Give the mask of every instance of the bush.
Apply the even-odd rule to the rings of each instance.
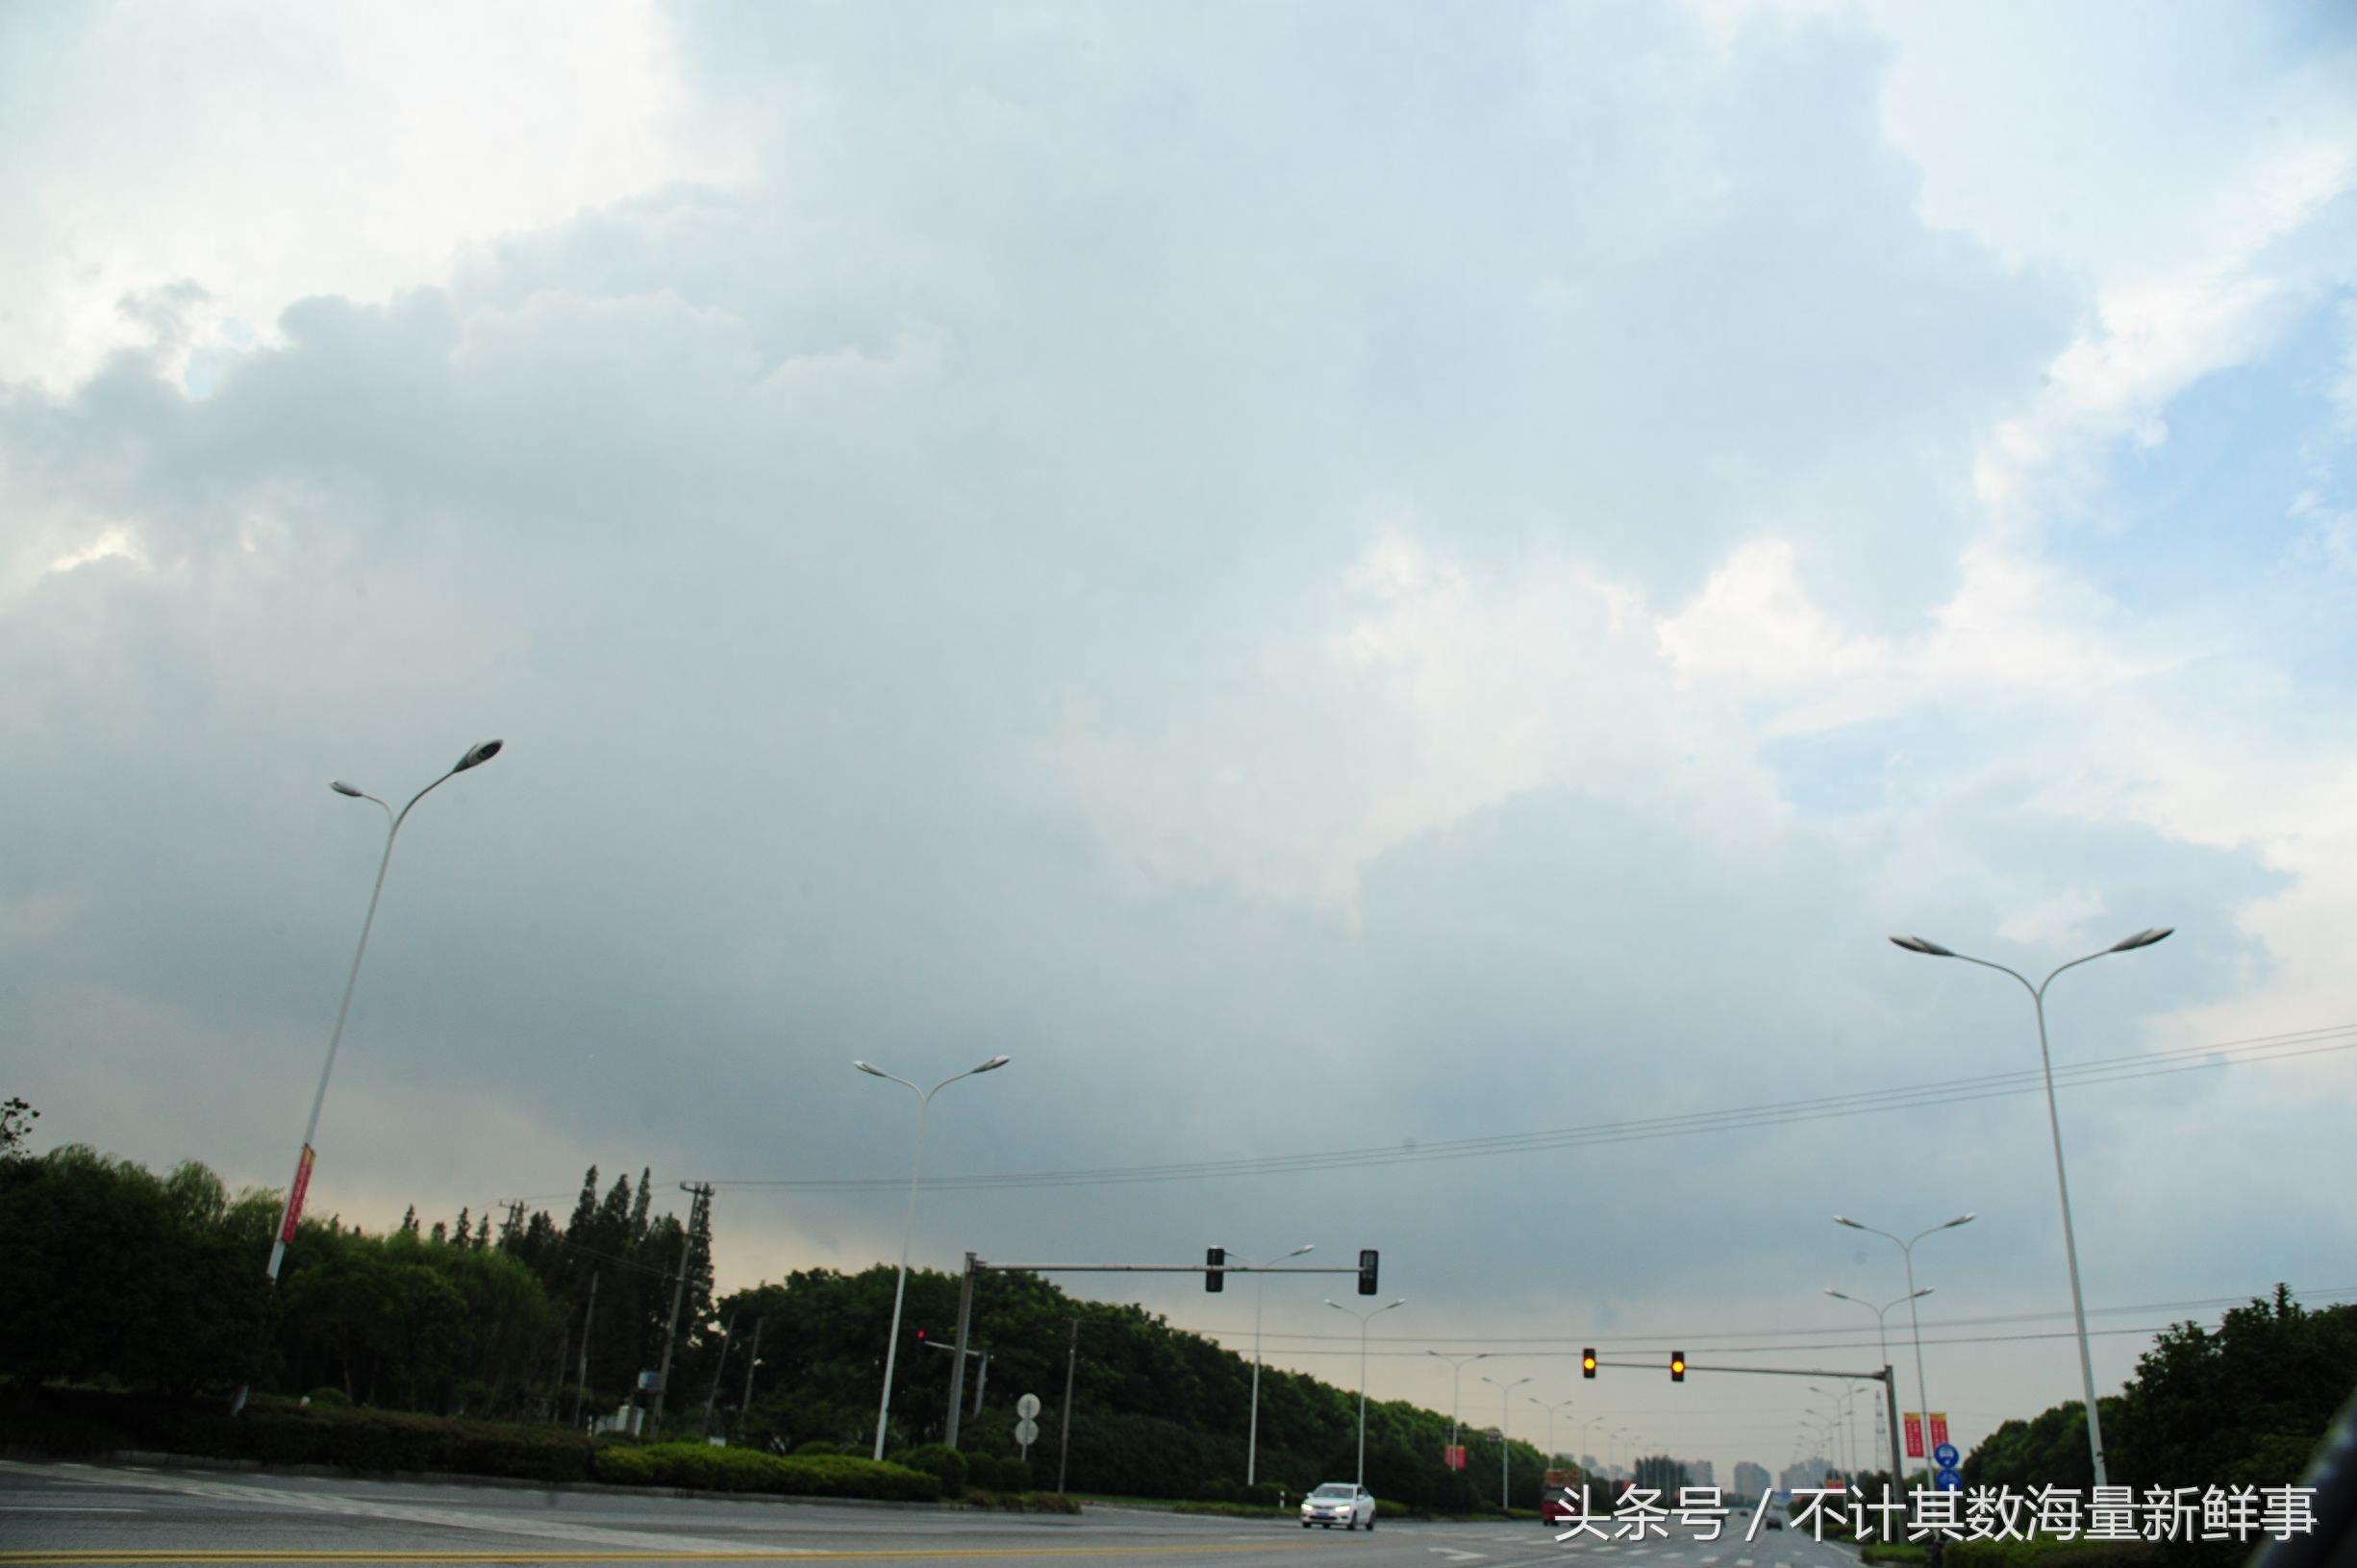
[[[1205,1482],[1199,1490],[1198,1500],[1206,1502],[1229,1504],[1240,1502],[1238,1483],[1225,1478],[1215,1478]]]
[[[853,1447],[839,1442],[821,1439],[812,1439],[797,1445],[792,1452],[796,1456],[856,1456]]]
[[[1239,1500],[1256,1506],[1272,1509],[1283,1506],[1284,1489],[1277,1482],[1263,1482],[1257,1481],[1241,1488]]]
[[[1034,1485],[1031,1465],[1022,1457],[1014,1456],[997,1457],[981,1456],[972,1460],[971,1478],[974,1483],[997,1492],[1029,1493]]]
[[[614,1483],[803,1496],[862,1498],[899,1501],[937,1501],[942,1493],[938,1477],[899,1464],[840,1456],[773,1456],[693,1443],[671,1443],[634,1447],[609,1447],[596,1453],[594,1468],[596,1479]]]
[[[1064,1494],[1049,1492],[996,1492],[982,1490],[969,1490],[965,1499],[969,1506],[1005,1511],[1079,1514],[1083,1509],[1078,1502]]]
[[[929,1444],[904,1452],[895,1462],[935,1477],[944,1497],[955,1498],[965,1493],[970,1473],[976,1484],[995,1487],[999,1483],[982,1474],[982,1468],[988,1461],[980,1456],[970,1461],[959,1451],[940,1444]]]
[[[273,1464],[314,1464],[366,1472],[458,1473],[556,1481],[587,1480],[594,1445],[586,1437],[548,1429],[258,1400],[236,1419],[220,1405],[197,1406],[160,1398],[55,1387],[41,1390],[37,1410],[9,1412],[0,1434],[53,1451],[149,1450],[189,1456],[252,1459]]]
[[[324,1385],[311,1391],[307,1398],[309,1405],[315,1406],[343,1408],[351,1406],[352,1401],[343,1389],[331,1385]]]

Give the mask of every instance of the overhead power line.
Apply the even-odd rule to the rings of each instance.
[[[1483,1157],[1697,1135],[1879,1113],[2036,1092],[2044,1082],[2040,1070],[2028,1069],[1713,1110],[1442,1141],[1203,1161],[936,1177],[926,1183],[934,1189],[1027,1188],[1279,1175],[1361,1167]],[[2107,1083],[2226,1066],[2276,1062],[2357,1048],[2357,1023],[2097,1059],[2054,1068],[2058,1087]],[[840,1191],[898,1190],[905,1178],[714,1178],[714,1187],[745,1190]]]

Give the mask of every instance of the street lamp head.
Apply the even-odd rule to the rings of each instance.
[[[1868,1229],[1861,1224],[1845,1216],[1837,1214],[1833,1218],[1834,1222],[1844,1227],[1863,1230]]]
[[[2115,943],[2108,951],[2115,953],[2124,952],[2155,944],[2171,934],[2174,928],[2149,928]]]
[[[854,1066],[863,1073],[881,1078],[886,1078],[890,1076],[864,1059],[855,1059]]]
[[[1315,1250],[1315,1244],[1304,1244],[1287,1255],[1289,1257],[1297,1257],[1305,1255]]]
[[[1324,1300],[1324,1305],[1339,1310],[1348,1310],[1333,1300],[1329,1298]]]
[[[973,1069],[972,1072],[977,1074],[995,1070],[1009,1064],[1011,1058],[1005,1055],[998,1055]]]
[[[499,754],[503,748],[504,742],[496,738],[476,744],[465,753],[453,770],[457,772],[465,771],[489,761]]]
[[[1917,1290],[1907,1299],[1912,1300],[1927,1296],[1933,1293],[1936,1287],[1923,1287]]]
[[[1903,949],[1925,956],[1942,957],[1955,957],[1952,951],[1919,936],[1912,934],[1891,935],[1889,940]]]
[[[1939,1229],[1943,1230],[1956,1228],[1969,1223],[1977,1217],[1975,1212],[1968,1212],[1943,1223]]]
[[[331,782],[331,788],[338,793],[353,798],[365,798],[364,791],[346,782],[339,780]]]

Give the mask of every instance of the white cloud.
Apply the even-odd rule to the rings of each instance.
[[[0,271],[11,279],[11,304],[0,319],[0,376],[64,389],[88,374],[108,352],[171,336],[175,371],[192,348],[238,351],[270,339],[279,311],[298,298],[326,292],[371,300],[442,277],[465,249],[676,180],[728,180],[750,172],[740,130],[726,110],[689,95],[664,12],[643,0],[501,5],[368,3],[319,7],[249,0],[193,10],[126,2],[10,19],[0,66],[0,167],[13,193],[12,221],[0,231]],[[177,326],[121,302],[179,289]]]

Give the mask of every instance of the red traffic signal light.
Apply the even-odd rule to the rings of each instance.
[[[1582,1376],[1587,1379],[1594,1379],[1598,1363],[1597,1356],[1593,1348],[1584,1348],[1581,1359]]]
[[[1669,1362],[1671,1379],[1675,1382],[1682,1382],[1685,1379],[1687,1363],[1682,1351],[1673,1351]]]

